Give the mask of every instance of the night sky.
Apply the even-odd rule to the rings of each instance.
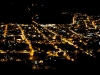
[[[48,3],[46,5],[51,9],[53,9],[50,7],[54,7],[52,8],[54,9],[60,11],[60,10],[63,11],[63,10],[68,11],[77,12],[81,12],[86,13],[84,12],[89,13],[100,13],[99,10],[99,6],[100,8],[99,2],[96,0],[89,0],[91,1],[85,0],[56,0],[58,1],[54,0],[56,1],[52,0],[47,0],[46,2]]]
[[[29,0],[31,1],[27,0],[0,0],[0,22],[4,21],[13,22],[11,21],[15,22],[20,21],[18,22],[23,22],[28,21],[26,22],[31,22],[31,18],[29,18],[33,15],[27,10],[27,5],[31,5],[33,3],[37,3],[40,8],[36,8],[36,10],[32,9],[32,11],[36,12],[37,10],[38,12],[43,14],[43,16],[51,14],[50,16],[53,14],[59,14],[59,13],[64,11],[73,12],[77,12],[91,14],[98,14],[100,13],[99,10],[99,6],[100,8],[99,2],[95,0],[91,0],[90,2],[86,0],[79,0],[81,1],[77,0]],[[45,5],[42,7],[41,9],[41,5]]]

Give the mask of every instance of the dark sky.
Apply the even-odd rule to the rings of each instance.
[[[1,21],[5,22],[9,23],[7,22],[12,22],[16,23],[16,22],[21,23],[25,22],[23,23],[27,22],[31,22],[31,13],[28,11],[27,6],[25,2],[26,1],[20,0],[22,1],[14,0],[10,1],[12,0],[7,1],[9,0],[3,0],[5,1],[1,1],[0,4],[0,22],[3,22]],[[13,4],[12,5],[12,3],[13,3]]]
[[[45,4],[45,8],[46,7],[49,9],[61,10],[65,10],[68,11],[66,10],[75,11],[81,11],[79,10],[86,11],[91,11],[96,10],[94,11],[99,11],[99,6],[100,8],[99,1],[95,0],[89,0],[91,1],[83,0],[0,0],[0,4],[2,5],[5,4],[3,5],[8,4],[10,5],[12,1],[13,2],[17,3],[22,4],[20,3],[25,4],[29,4],[33,2],[33,3],[37,3],[41,4],[44,3]],[[2,6],[1,8],[3,8]]]
[[[79,12],[77,11],[82,12],[86,12],[89,13],[87,12],[94,13],[99,13],[99,8],[100,6],[98,1],[96,0],[89,0],[91,1],[83,0],[44,0],[48,3],[46,5],[51,9],[60,10],[71,11],[75,11]]]
[[[42,13],[47,16],[47,14],[50,18],[51,15],[49,14],[57,14],[64,11],[73,12],[79,12],[93,14],[98,14],[100,13],[99,10],[99,6],[100,8],[99,2],[95,0],[91,0],[90,2],[86,0],[0,0],[0,19],[1,19],[0,21],[6,20],[10,21],[9,22],[13,20],[15,21],[19,20],[17,21],[21,21],[23,20],[24,22],[30,20],[31,22],[30,18],[31,20],[30,16],[31,18],[31,13],[28,11],[26,7],[28,6],[26,5],[31,5],[33,2],[33,4],[36,3],[41,7],[39,8],[34,8],[36,9],[35,11],[33,7],[32,11],[33,9],[34,12],[39,11],[37,12]],[[44,5],[42,8],[41,5],[44,4]],[[52,20],[52,17],[51,18]]]

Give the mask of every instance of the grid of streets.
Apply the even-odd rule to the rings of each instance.
[[[13,23],[5,24],[1,24],[0,27],[0,61],[2,62],[13,61],[11,60],[19,61],[23,61],[30,60],[32,65],[32,68],[35,69],[40,69],[44,67],[46,69],[50,68],[52,66],[48,66],[49,61],[51,64],[53,61],[54,65],[57,61],[60,61],[57,59],[64,60],[64,61],[67,60],[74,62],[78,60],[79,58],[79,54],[84,54],[89,56],[93,58],[97,58],[97,56],[100,51],[100,29],[99,25],[100,21],[98,20],[93,20],[93,18],[89,16],[85,15],[76,14],[73,16],[73,20],[71,24],[48,24],[42,25],[44,24],[39,24],[33,20],[33,24],[11,24]],[[55,69],[55,67],[52,68]],[[94,46],[96,47],[93,47]]]

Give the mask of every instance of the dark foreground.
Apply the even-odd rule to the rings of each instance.
[[[74,74],[78,74],[83,73],[84,74],[88,73],[89,74],[94,73],[98,73],[99,71],[98,72],[99,68],[99,61],[95,62],[91,60],[92,61],[81,61],[83,60],[73,63],[71,62],[67,62],[66,65],[60,64],[56,67],[58,68],[54,70],[48,69],[50,70],[41,69],[43,70],[32,70],[31,66],[28,66],[30,65],[23,63],[25,62],[14,62],[16,61],[6,62],[0,63],[0,72],[2,72],[4,74],[8,73],[9,74],[38,74],[36,75],[43,74],[49,74],[47,75],[56,74],[70,74],[68,75]]]

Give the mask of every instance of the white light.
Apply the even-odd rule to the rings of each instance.
[[[100,41],[99,44],[100,46]]]
[[[37,61],[35,61],[35,64],[37,64]]]

